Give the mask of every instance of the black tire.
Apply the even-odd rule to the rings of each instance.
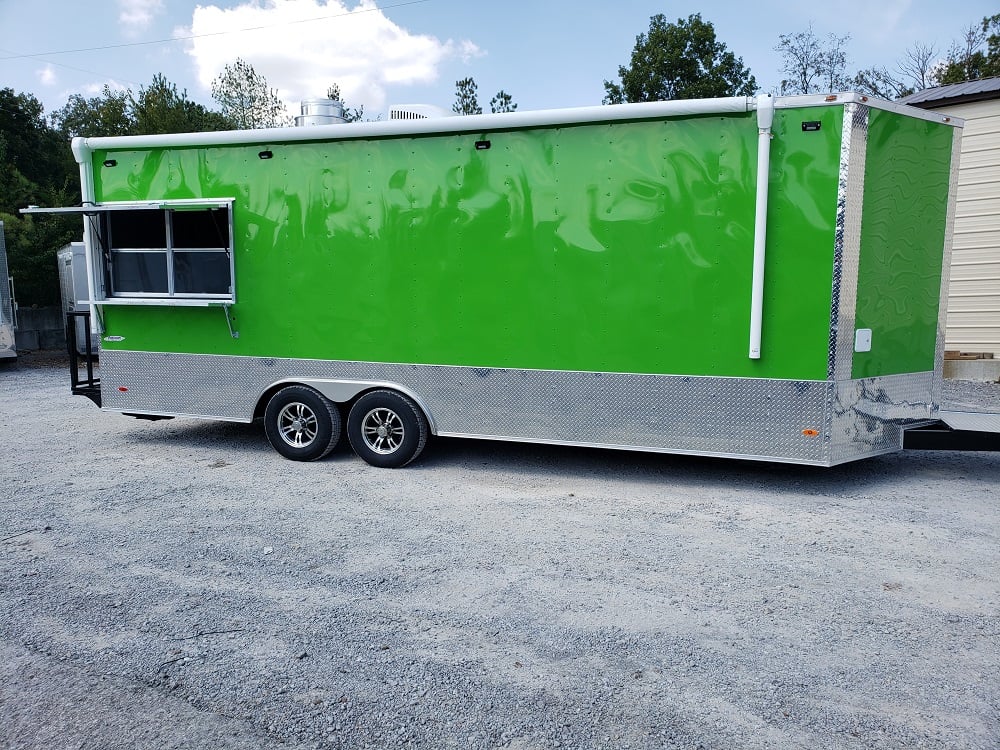
[[[315,461],[328,455],[337,444],[341,435],[342,423],[338,407],[313,389],[303,386],[288,386],[277,392],[268,402],[264,417],[265,432],[272,447],[284,457],[298,461]]]
[[[422,411],[412,399],[398,392],[387,390],[378,390],[367,393],[356,401],[349,412],[347,424],[347,435],[354,452],[370,465],[382,468],[401,468],[419,457],[427,442],[429,433],[428,421]]]

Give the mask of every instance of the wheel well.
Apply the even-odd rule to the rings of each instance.
[[[389,384],[371,384],[354,394],[351,398],[341,401],[331,401],[337,406],[345,420],[350,409],[357,400],[368,393],[379,390],[388,390],[397,392],[413,400],[424,416],[428,423],[431,434],[436,434],[436,427],[431,415],[420,398],[406,389]],[[307,381],[284,381],[273,384],[261,394],[255,406],[253,416],[254,420],[262,419],[269,401],[275,394],[284,388],[291,386],[300,386],[319,391]]]
[[[306,382],[288,381],[282,381],[271,386],[261,394],[256,404],[253,415],[254,420],[263,418],[268,403],[275,394],[287,387],[294,386],[298,386],[317,390]],[[356,400],[367,393],[374,390],[378,390],[378,386],[372,386],[358,393],[354,396],[346,401],[332,401],[338,408],[341,412],[342,417],[346,418],[347,412]]]
[[[254,420],[262,419],[268,402],[277,392],[287,385],[295,385],[287,383],[282,383],[270,386],[259,398],[254,410],[253,417]]]

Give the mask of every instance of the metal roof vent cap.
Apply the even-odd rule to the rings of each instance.
[[[343,124],[347,122],[344,116],[344,107],[342,102],[326,98],[317,98],[313,99],[306,99],[301,101],[301,114],[295,117],[295,127],[320,125]]]

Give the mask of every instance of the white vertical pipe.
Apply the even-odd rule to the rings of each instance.
[[[88,146],[85,139],[80,137],[75,137],[72,142],[72,150],[79,166],[80,173],[82,205],[93,204],[95,200],[95,184],[92,160],[92,151]],[[99,256],[99,248],[94,248],[92,230],[89,224],[90,219],[83,214],[82,218],[88,292],[88,300],[92,302],[99,299],[103,299],[103,292],[98,288],[96,272],[100,267],[98,260]],[[101,318],[101,312],[97,305],[91,304],[90,308],[94,313],[93,320],[96,330],[103,335],[103,324]]]
[[[774,113],[774,99],[769,95],[757,96],[758,147],[756,205],[752,278],[749,359],[761,359],[761,339],[767,219],[771,131]]]

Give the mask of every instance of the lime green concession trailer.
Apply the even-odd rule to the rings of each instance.
[[[90,301],[100,339],[100,377],[77,384],[106,410],[141,416],[183,416],[248,422],[261,418],[273,447],[289,458],[312,461],[327,454],[345,431],[355,452],[374,466],[402,466],[418,456],[430,434],[709,455],[828,466],[900,449],[904,430],[937,417],[946,282],[961,120],[851,94],[829,96],[732,98],[239,132],[75,139],[73,149],[82,171],[83,205],[62,209],[83,214]]]

